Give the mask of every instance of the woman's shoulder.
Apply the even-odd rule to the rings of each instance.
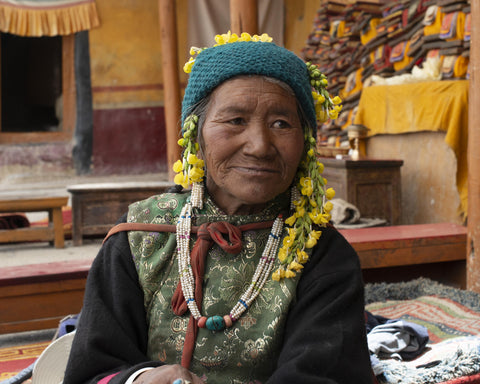
[[[329,273],[341,270],[355,270],[359,269],[359,261],[357,253],[343,236],[335,227],[329,225],[321,229],[322,233],[313,251],[311,262],[306,264],[306,269],[317,269],[323,273]]]
[[[145,223],[173,224],[172,219],[179,216],[181,210],[185,203],[186,199],[190,196],[189,192],[168,192],[156,195],[155,195],[143,200],[133,203],[129,206],[127,220],[128,222]]]

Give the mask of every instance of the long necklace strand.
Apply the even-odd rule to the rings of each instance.
[[[219,331],[232,326],[234,321],[238,320],[241,315],[247,310],[258,295],[271,273],[278,248],[280,243],[280,239],[283,228],[283,220],[281,216],[277,217],[274,223],[266,245],[261,258],[258,264],[249,286],[232,309],[228,315],[206,317],[201,315],[194,297],[194,278],[191,264],[189,243],[190,243],[192,203],[188,201],[183,208],[177,223],[177,230],[176,235],[177,241],[178,265],[182,291],[189,310],[200,328],[207,328],[213,331]]]

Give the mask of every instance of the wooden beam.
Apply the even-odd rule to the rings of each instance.
[[[240,34],[243,32],[247,32],[251,34],[258,34],[258,11],[257,0],[230,0],[230,17],[231,31],[234,33]]]
[[[181,150],[177,143],[179,136],[179,123],[181,111],[180,102],[179,69],[177,47],[176,4],[174,0],[159,0],[159,18],[162,52],[162,58],[164,89],[164,104],[166,124],[167,164],[169,172],[169,179],[173,180],[174,174],[172,167],[174,162],[180,158]]]
[[[471,27],[470,66],[469,100],[468,137],[468,220],[467,243],[467,288],[480,293],[480,149],[480,131],[478,128],[480,121],[480,50],[480,3],[477,1],[471,1]]]

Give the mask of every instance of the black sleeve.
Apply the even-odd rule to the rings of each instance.
[[[363,282],[358,257],[353,249],[341,235],[334,228],[327,228],[323,231],[321,240],[317,245],[311,258],[305,265],[300,282],[297,287],[297,298],[288,315],[283,345],[276,370],[267,382],[272,384],[291,383],[336,383],[345,384],[354,382],[358,384],[373,383],[373,377],[367,345],[364,314]]]
[[[94,261],[88,275],[83,306],[69,358],[64,380],[64,384],[96,383],[101,379],[112,374],[116,374],[108,384],[117,384],[124,383],[131,374],[140,368],[149,366],[154,367],[161,365],[160,362],[149,361],[146,355],[147,345],[147,327],[143,299],[143,292],[139,284],[137,274],[131,253],[126,232],[122,232],[114,235],[105,242]]]

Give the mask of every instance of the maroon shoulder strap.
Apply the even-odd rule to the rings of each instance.
[[[119,232],[126,231],[136,231],[157,232],[176,232],[176,225],[161,224],[141,223],[120,223],[111,228],[105,237],[103,243],[111,236]]]
[[[176,226],[174,225],[163,224],[141,223],[120,223],[111,228],[105,237],[103,243],[111,236],[119,232],[128,231],[134,231],[157,232],[169,232],[173,233],[176,232]],[[242,231],[259,229],[271,227],[273,225],[273,221],[265,221],[267,222],[262,222],[240,225],[239,227]],[[191,232],[196,233],[199,227],[197,226],[191,226]]]

